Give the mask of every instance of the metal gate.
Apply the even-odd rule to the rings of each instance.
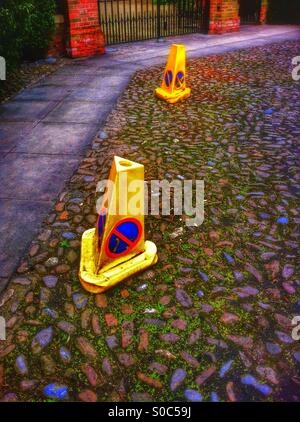
[[[201,32],[205,32],[208,30],[209,12],[209,0],[99,0],[99,7],[100,23],[105,36],[107,45],[128,42],[178,35]]]
[[[240,0],[240,14],[241,24],[258,24],[259,22],[260,13],[261,5],[261,0]]]

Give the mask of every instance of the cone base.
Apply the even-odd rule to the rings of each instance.
[[[152,242],[148,241],[145,242],[145,251],[130,259],[112,268],[107,269],[103,268],[100,273],[97,274],[94,270],[93,260],[91,263],[93,256],[93,239],[95,231],[93,228],[84,232],[82,237],[81,254],[81,258],[79,274],[79,278],[82,285],[86,290],[92,293],[100,293],[105,291],[132,275],[137,273],[155,264],[158,261],[156,245]]]
[[[157,88],[155,91],[156,95],[160,98],[172,104],[182,100],[189,97],[191,93],[191,89],[190,88],[186,88],[183,90],[173,92],[175,93],[170,93],[161,88]]]

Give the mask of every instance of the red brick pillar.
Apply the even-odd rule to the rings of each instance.
[[[232,32],[239,31],[240,26],[239,9],[239,4],[238,0],[211,0],[210,5],[210,15],[209,34],[221,34],[227,32]]]
[[[259,20],[260,24],[266,24],[267,20],[268,4],[268,0],[262,0],[261,3],[260,15]]]
[[[103,54],[105,51],[105,43],[103,33],[99,23],[98,0],[67,0],[68,29],[67,44],[67,53],[72,57],[79,57],[97,54]]]

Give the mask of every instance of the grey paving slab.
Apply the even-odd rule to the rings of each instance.
[[[67,156],[62,156],[32,154],[8,153],[4,159],[0,160],[0,176],[1,184],[0,199],[9,199],[49,201],[54,200],[63,187],[66,181],[71,177],[79,162],[78,158]],[[3,220],[1,215],[1,222]]]
[[[64,87],[52,85],[46,85],[42,86],[35,86],[24,90],[14,98],[19,101],[22,100],[26,101],[30,100],[45,101],[59,101],[61,100],[70,93],[71,93],[74,88],[70,87]]]
[[[33,127],[33,123],[13,122],[0,122],[0,152],[8,152],[12,150],[17,144],[19,140],[27,135]]]
[[[42,221],[49,211],[52,204],[51,202],[29,201],[7,200],[0,199],[1,230],[0,243],[0,266],[1,270],[0,291],[3,290],[7,282],[8,278],[14,270],[17,264],[21,258],[33,237],[38,231]]]
[[[146,59],[142,59],[136,62],[136,70],[142,70],[148,67],[151,67],[164,64],[166,63],[166,56],[157,56],[159,57],[154,57]]]
[[[0,160],[5,158],[10,151],[1,151],[0,149]]]
[[[84,87],[80,87],[70,94],[66,100],[69,101],[89,101],[105,103],[110,102],[108,103],[114,102],[119,95],[119,91],[110,86],[103,83],[100,77],[98,88],[93,88],[85,86]]]
[[[101,89],[104,87],[103,86],[117,89],[122,91],[125,89],[131,78],[131,75],[127,74],[129,75],[125,75],[107,76],[109,75],[103,76],[98,76],[100,75],[95,76],[82,86],[89,88],[94,88]]]
[[[123,77],[126,72],[127,76],[132,74],[132,70],[130,69],[125,70],[121,69],[119,69],[118,73],[116,70],[115,72],[116,63],[115,62],[111,63],[110,67],[102,66],[101,65],[97,68],[95,70],[92,75],[91,75],[87,78],[86,79],[83,84],[84,84],[89,81],[96,77],[99,78],[113,77],[120,76],[118,77]],[[100,57],[99,56],[98,60],[102,58]]]
[[[102,117],[102,113],[105,109],[105,104],[97,102],[87,101],[65,101],[60,104],[50,113],[47,116],[44,120],[46,122],[50,122],[77,123],[87,123],[96,124],[101,122]]]
[[[55,107],[56,103],[53,101],[38,101],[37,100],[24,102],[25,101],[12,101],[7,103],[0,106],[0,121],[6,121],[11,122],[15,121],[30,122],[34,122],[41,119],[47,115],[49,111]]]
[[[76,87],[86,80],[86,75],[81,74],[80,76],[70,75],[67,74],[63,75],[58,75],[54,73],[54,74],[51,75],[44,78],[38,82],[35,86],[48,85],[68,86],[72,87]]]
[[[116,63],[114,59],[112,63],[111,57],[109,63],[105,62],[102,60],[106,57],[103,55],[101,56],[96,56],[98,64],[97,66],[94,66],[93,71],[89,76],[88,74],[88,78],[93,78],[91,77],[100,75],[105,76],[115,76],[124,72],[130,73],[130,69],[126,69],[125,65],[123,68],[119,68],[118,71],[114,70],[113,74],[112,72],[112,68],[115,69],[116,65]],[[88,59],[86,60],[90,60],[92,59]],[[87,65],[88,67],[88,62]]]
[[[94,58],[100,57],[96,55],[97,56],[91,56],[78,58],[70,59],[72,65],[83,68],[94,68],[94,69],[99,67],[99,64],[97,60],[94,60]]]
[[[95,71],[101,69],[110,68],[112,64],[111,62],[112,56],[107,50],[105,54],[103,55],[91,57],[89,57],[82,61],[82,65],[89,68],[90,64],[94,67],[93,68]]]
[[[102,65],[102,59],[103,55],[98,58],[100,65],[98,69],[95,69],[94,75],[90,78],[101,76],[120,76],[118,77],[130,76],[136,71],[138,67],[135,61],[138,60],[131,57],[127,58],[126,60],[120,61],[115,58],[114,57],[110,58],[110,66]]]
[[[92,64],[91,66],[87,65],[86,66],[74,64],[68,65],[65,66],[56,71],[56,75],[61,76],[69,75],[81,77],[82,76],[88,76],[93,75],[98,68],[100,63],[96,64],[95,62],[94,67]]]
[[[235,43],[235,44],[231,46],[227,45],[217,46],[212,46],[201,49],[201,51],[195,50],[190,51],[188,54],[188,58],[190,59],[197,58],[202,56],[217,55],[224,54],[228,52],[237,50],[243,48],[243,46],[242,42],[240,43]],[[245,48],[249,47],[249,45],[244,45]]]
[[[57,123],[50,123],[40,122],[29,135],[19,141],[14,151],[17,152],[47,154],[83,154],[87,146],[93,138],[99,126],[90,124]]]

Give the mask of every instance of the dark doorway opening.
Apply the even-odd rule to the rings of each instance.
[[[268,13],[268,22],[275,24],[300,24],[300,4],[299,0],[273,0],[269,2]]]
[[[260,13],[261,7],[261,0],[239,0],[239,13],[241,21],[241,24],[259,24]]]

